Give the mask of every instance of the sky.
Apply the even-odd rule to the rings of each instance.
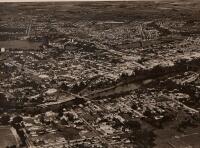
[[[32,1],[36,2],[45,1],[43,2],[48,1],[46,2],[51,1],[130,1],[128,0],[0,0],[0,2],[34,2]],[[129,0],[132,1],[165,1],[163,0]]]
[[[192,2],[196,1],[200,1],[200,0],[0,0],[0,2],[37,2],[44,1],[42,2],[55,1],[158,1],[156,2],[163,1],[180,1],[178,2],[184,1],[182,2],[188,1],[186,2],[194,1]]]

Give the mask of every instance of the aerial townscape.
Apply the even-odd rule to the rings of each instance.
[[[163,0],[137,1],[99,2],[40,2],[0,3],[0,148],[200,148],[200,13],[200,0]]]

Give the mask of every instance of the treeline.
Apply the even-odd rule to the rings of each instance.
[[[200,69],[200,58],[198,58],[191,60],[183,59],[179,60],[174,63],[174,66],[168,66],[164,67],[160,65],[158,65],[150,69],[143,69],[135,70],[133,74],[131,75],[129,75],[125,73],[122,74],[118,80],[120,82],[124,82],[126,83],[131,81],[138,82],[143,81],[147,79],[153,79],[167,75],[174,75],[174,74],[183,72],[188,71],[198,71],[196,70]]]

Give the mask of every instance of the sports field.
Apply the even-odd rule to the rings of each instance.
[[[15,132],[12,132],[15,130],[12,130],[12,128],[8,126],[0,126],[0,148],[5,148],[6,146],[17,145],[18,145],[18,140],[17,135],[15,138]]]

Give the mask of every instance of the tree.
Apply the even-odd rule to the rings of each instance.
[[[132,104],[131,108],[135,110],[139,109],[138,108],[136,104]]]
[[[148,109],[146,109],[144,113],[144,115],[150,118],[154,117],[153,116],[150,110]]]
[[[63,108],[60,108],[58,111],[58,117],[62,117],[63,115]]]
[[[133,131],[136,131],[141,129],[141,125],[140,122],[132,120],[130,120],[125,123],[125,127],[126,127]]]
[[[6,94],[0,93],[0,107],[5,108],[7,104],[7,99],[5,95]]]
[[[15,118],[14,116],[12,123],[17,124],[18,124],[23,121],[23,118],[20,116],[16,116]]]
[[[3,115],[0,120],[3,125],[5,125],[9,124],[10,118],[10,116],[8,115]]]
[[[135,135],[131,137],[133,138],[131,139],[135,145],[136,148],[153,148],[155,145],[154,141],[156,136],[153,131],[150,131],[146,129],[142,129],[144,130],[139,130],[133,134]]]

